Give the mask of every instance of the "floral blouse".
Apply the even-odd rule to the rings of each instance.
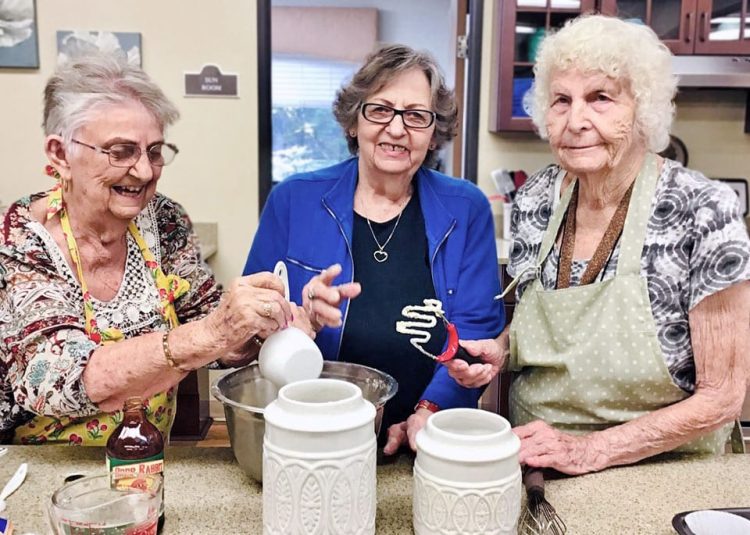
[[[675,384],[691,393],[695,388],[695,366],[690,336],[689,313],[702,299],[734,284],[750,279],[750,241],[736,194],[725,184],[712,180],[671,160],[664,160],[651,209],[641,260],[641,275],[646,278],[651,306],[664,359]],[[556,165],[551,165],[531,176],[519,192],[514,203],[511,222],[512,243],[508,273],[515,277],[536,262],[543,235],[559,199],[555,198],[556,185],[561,169]],[[559,252],[557,246],[543,263],[540,280],[545,290],[555,289]],[[619,256],[619,242],[599,277],[603,281],[614,276]],[[570,286],[577,286],[589,261],[573,260]],[[515,292],[519,300],[533,278],[533,271],[529,270],[522,277]]]
[[[47,195],[40,193],[20,200],[9,207],[3,215],[0,228],[0,443],[11,441],[15,427],[29,420],[36,414],[78,416],[89,416],[101,412],[85,393],[82,375],[90,355],[98,347],[85,333],[81,288],[62,252],[44,226],[29,214],[30,203]],[[201,258],[198,243],[188,216],[179,204],[158,193],[135,220],[136,225],[165,273],[175,273],[189,282],[191,289],[174,303],[180,324],[203,317],[217,306],[221,296],[221,289],[211,270]],[[108,302],[94,300],[95,317],[99,326],[120,328],[126,339],[168,328],[160,310],[156,287],[135,241],[128,235],[126,265],[123,280],[116,296]]]

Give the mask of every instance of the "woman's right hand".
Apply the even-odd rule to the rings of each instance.
[[[325,269],[318,275],[314,277],[303,287],[302,294],[303,306],[308,313],[312,324],[317,332],[325,326],[334,327],[342,326],[342,316],[339,306],[344,299],[353,299],[361,293],[361,285],[357,283],[346,283],[338,285],[333,285],[333,280],[341,274],[342,268],[340,264],[335,264]]]
[[[210,314],[204,318],[207,324],[207,336],[219,353],[239,352],[252,337],[256,335],[263,339],[293,323],[291,304],[285,299],[284,284],[280,278],[270,272],[262,272],[234,279],[225,293],[218,307]]]
[[[448,369],[449,374],[461,385],[468,388],[475,388],[487,384],[505,367],[509,354],[509,331],[507,327],[496,339],[472,340],[461,340],[459,344],[471,355],[478,358],[478,363],[469,365],[465,360],[453,359],[442,364]]]

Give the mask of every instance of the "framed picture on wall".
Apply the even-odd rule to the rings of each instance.
[[[141,34],[136,32],[83,31],[57,31],[57,38],[58,64],[66,61],[70,58],[88,54],[98,51],[107,52],[119,52],[126,56],[130,64],[141,66]]]
[[[738,197],[740,204],[740,210],[744,218],[748,216],[748,182],[744,179],[720,179],[719,180],[727,184],[734,190]]]
[[[0,68],[39,68],[38,39],[37,34],[35,0],[11,0],[9,1],[0,1]]]

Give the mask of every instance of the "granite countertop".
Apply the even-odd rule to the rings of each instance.
[[[750,506],[750,455],[728,454],[720,457],[669,455],[634,466],[610,469],[600,473],[547,482],[547,497],[567,523],[568,533],[576,535],[629,534],[672,535],[671,520],[676,513],[692,509]],[[262,530],[262,509],[261,486],[242,473],[229,448],[169,447],[166,453],[166,524],[163,534],[260,534]],[[60,486],[65,476],[72,473],[101,474],[104,470],[104,449],[54,446],[10,446],[7,454],[0,458],[0,486],[7,481],[21,462],[30,463],[26,483],[7,500],[8,509],[3,513],[16,524],[17,533],[48,533],[44,509],[52,490]],[[378,467],[377,535],[411,533],[412,466],[410,456],[401,456],[395,463]]]

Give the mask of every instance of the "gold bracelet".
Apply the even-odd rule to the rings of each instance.
[[[176,362],[174,358],[170,349],[168,341],[169,331],[165,331],[162,336],[162,347],[165,358],[169,366],[174,369],[185,374],[193,370],[184,368]]]

